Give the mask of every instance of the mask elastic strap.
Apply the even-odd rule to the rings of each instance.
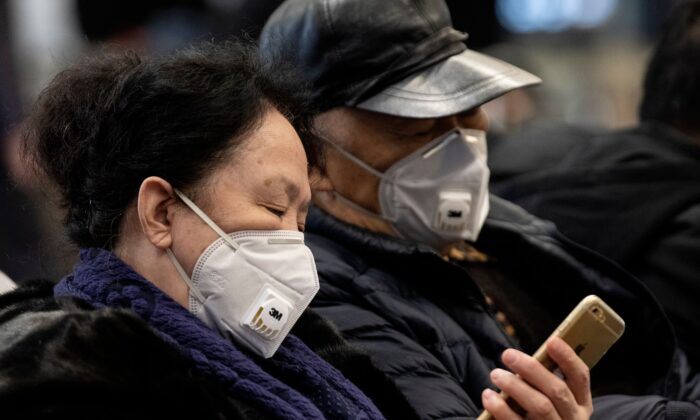
[[[239,245],[231,239],[229,235],[227,234],[213,221],[193,202],[177,189],[174,189],[175,194],[196,214],[215,232],[235,250],[238,250]]]
[[[324,141],[336,149],[339,153],[365,170],[381,179],[389,181],[385,174],[377,170],[344,149],[324,137],[319,137]],[[376,213],[361,206],[335,191],[333,193],[336,199],[349,207],[369,217],[382,220],[390,223],[394,223],[394,220],[383,215]]]
[[[320,136],[321,140],[322,140],[330,145],[342,155],[368,172],[372,174],[381,179],[386,179],[387,181],[391,181],[385,176],[385,174],[381,172],[369,165],[352,154],[324,137]]]
[[[203,296],[199,291],[193,284],[190,278],[185,271],[179,262],[170,248],[166,248],[166,252],[168,256],[178,272],[183,281],[187,284],[191,291],[195,296],[200,303],[203,303],[205,300]]]

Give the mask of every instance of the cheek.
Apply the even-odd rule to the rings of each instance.
[[[218,235],[206,225],[197,220],[189,220],[189,223],[182,223],[173,227],[173,251],[187,272],[191,274],[193,268],[199,257],[209,245],[218,239]]]
[[[378,179],[366,170],[348,159],[338,154],[335,154],[328,159],[327,174],[337,189],[342,187],[344,191],[356,190],[355,191],[364,189],[369,184]]]
[[[230,208],[224,213],[220,214],[220,217],[216,221],[224,232],[231,233],[248,230],[277,230],[282,229],[283,221],[279,216],[272,213],[263,206],[258,204],[256,200],[250,200],[252,201],[243,203],[239,201],[238,205],[234,208]]]
[[[258,209],[252,210],[246,214],[246,215],[240,218],[228,232],[232,232],[248,230],[278,230],[283,229],[284,221],[278,216],[264,209]]]
[[[490,125],[488,115],[482,107],[477,112],[464,118],[460,124],[462,128],[468,128],[482,130],[487,132]]]
[[[341,156],[327,157],[327,175],[334,190],[338,193],[363,207],[376,211],[378,210],[378,191],[380,179],[370,173],[357,165]]]

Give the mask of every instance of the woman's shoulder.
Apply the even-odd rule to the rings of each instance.
[[[190,362],[164,341],[138,315],[125,310],[110,308],[95,309],[77,299],[54,299],[51,284],[33,284],[0,296],[0,406],[4,415],[11,414],[10,418],[34,417],[51,412],[52,416],[103,417],[107,411],[112,418],[150,418],[168,416],[183,417],[187,415],[198,418],[247,418],[251,409],[242,402],[232,399],[214,382],[198,374]]]
[[[0,358],[12,352],[24,353],[30,351],[35,352],[40,349],[44,351],[45,356],[51,356],[52,347],[59,345],[61,348],[70,346],[77,335],[82,342],[96,345],[110,337],[105,333],[118,334],[129,332],[133,335],[141,335],[145,337],[152,334],[144,323],[128,311],[108,308],[97,309],[78,299],[58,298],[53,297],[53,284],[48,282],[33,282],[0,296]]]
[[[33,282],[6,293],[0,295],[0,355],[25,344],[25,339],[38,332],[48,329],[68,313],[70,308],[63,309],[58,301],[53,298],[52,284],[48,282]],[[79,302],[65,302],[78,309]]]

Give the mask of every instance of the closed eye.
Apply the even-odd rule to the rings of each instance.
[[[284,214],[285,216],[287,210],[285,209],[276,208],[276,207],[265,206],[266,209],[271,213],[280,218],[284,217]]]
[[[432,119],[430,120],[421,120],[414,123],[404,124],[401,128],[397,128],[394,132],[401,137],[406,138],[415,138],[424,137],[429,135],[433,133],[437,125],[437,119]]]

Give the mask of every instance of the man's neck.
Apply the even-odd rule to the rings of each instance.
[[[340,201],[333,193],[324,191],[315,193],[313,201],[316,206],[338,219],[344,222],[372,232],[384,234],[390,236],[397,236],[391,225],[385,220],[380,217],[362,212]]]
[[[339,200],[332,192],[314,192],[314,205],[338,219],[344,222],[352,225],[372,232],[394,237],[398,236],[391,224],[378,216],[371,215],[369,210],[365,212],[357,210]],[[455,259],[466,259],[470,261],[478,261],[483,262],[487,260],[480,257],[474,257],[475,253],[481,256],[486,255],[481,253],[472,246],[466,244],[462,241],[458,241],[457,243],[446,246],[438,251],[446,260],[455,257],[465,245],[471,252],[469,256]]]

